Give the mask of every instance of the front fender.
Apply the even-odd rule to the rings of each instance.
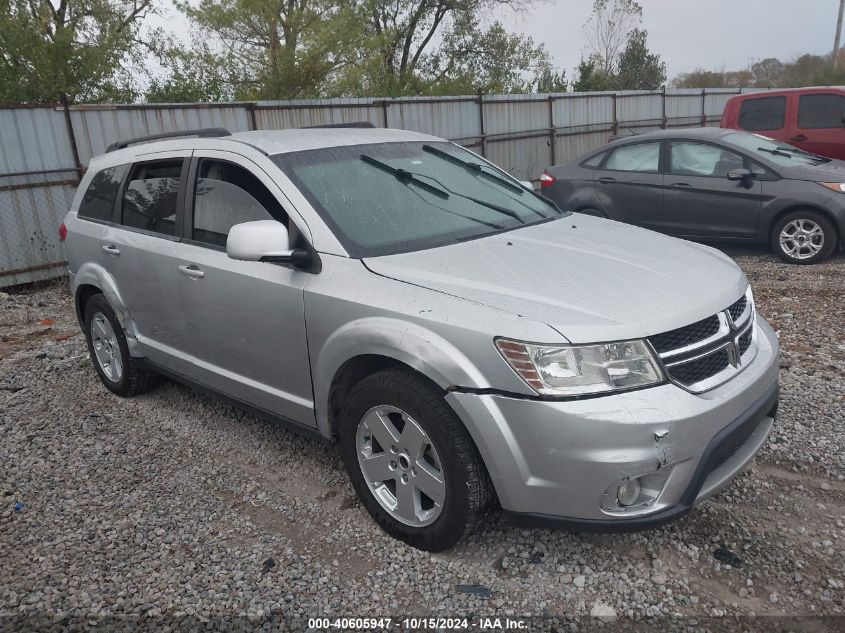
[[[331,432],[328,417],[328,402],[331,386],[338,372],[345,363],[356,356],[369,355],[378,355],[394,359],[413,368],[429,378],[444,390],[453,386],[484,388],[491,387],[478,367],[460,350],[445,338],[418,324],[386,317],[370,317],[349,322],[334,332],[326,341],[312,361],[316,416],[319,429],[324,436],[329,437]]]
[[[144,356],[138,346],[134,322],[119,291],[112,275],[100,264],[93,262],[85,262],[72,277],[72,291],[75,301],[77,300],[79,288],[84,285],[91,285],[101,290],[110,304],[122,326],[126,337],[130,355],[135,356]]]

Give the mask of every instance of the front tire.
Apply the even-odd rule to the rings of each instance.
[[[480,456],[465,427],[434,385],[412,371],[404,369],[387,369],[365,378],[352,389],[342,409],[339,430],[340,450],[354,488],[365,507],[382,529],[390,535],[416,548],[434,552],[448,549],[480,527],[484,522],[493,499],[492,485]]]
[[[155,383],[156,375],[138,366],[138,361],[130,356],[124,331],[112,308],[103,294],[96,294],[89,299],[85,306],[83,323],[91,360],[103,384],[112,392],[123,397],[129,397],[148,391]]]
[[[819,212],[807,209],[787,214],[774,225],[770,239],[772,248],[785,262],[797,264],[815,264],[829,257],[835,249],[837,238],[835,227],[828,217]]]

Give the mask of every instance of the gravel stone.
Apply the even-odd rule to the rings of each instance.
[[[758,309],[778,333],[782,347],[781,398],[777,422],[756,460],[731,485],[676,522],[644,533],[601,535],[521,529],[496,520],[451,551],[431,556],[385,536],[357,501],[335,449],[168,381],[136,399],[120,399],[106,390],[97,379],[64,284],[6,290],[0,300],[0,618],[36,615],[46,618],[43,628],[3,619],[3,630],[62,629],[65,619],[114,618],[115,630],[134,631],[137,623],[168,624],[172,630],[259,629],[268,617],[284,617],[293,630],[306,630],[308,616],[433,615],[540,616],[557,618],[553,627],[561,631],[584,630],[613,613],[620,625],[683,617],[685,630],[713,630],[714,618],[751,614],[845,616],[845,318],[845,256],[814,266],[789,266],[762,249],[728,250],[752,282]],[[742,567],[720,564],[712,556],[719,547],[741,554]],[[456,591],[458,584],[488,588],[490,598]]]

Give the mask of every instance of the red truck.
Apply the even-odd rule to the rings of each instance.
[[[721,121],[721,127],[748,131],[764,135],[792,145],[809,152],[836,159],[845,159],[845,87],[811,87],[741,94],[731,98],[726,104]]]

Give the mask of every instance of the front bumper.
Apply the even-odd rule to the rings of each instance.
[[[604,397],[569,401],[554,401],[452,392],[447,398],[468,427],[486,463],[503,509],[511,518],[523,523],[555,523],[596,531],[618,531],[651,527],[674,519],[727,485],[752,459],[763,444],[773,424],[777,404],[778,364],[778,340],[766,322],[757,316],[758,348],[756,359],[732,380],[707,392],[694,395],[672,384]],[[648,505],[622,509],[608,507],[608,491],[623,479],[646,475],[664,479],[658,498]]]

